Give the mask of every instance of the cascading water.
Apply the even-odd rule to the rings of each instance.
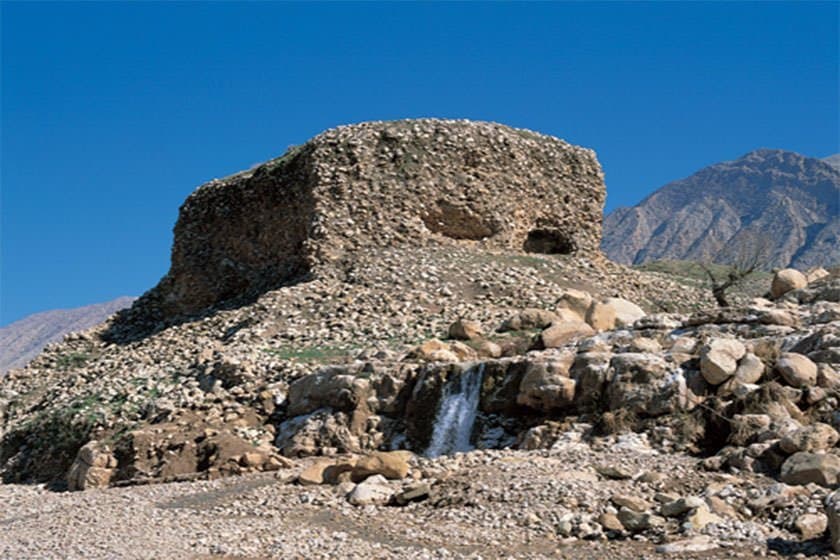
[[[441,455],[472,450],[470,440],[476,416],[484,372],[484,363],[471,367],[455,378],[448,380],[445,386],[434,423],[433,433],[430,444],[425,453],[426,457],[436,457]]]

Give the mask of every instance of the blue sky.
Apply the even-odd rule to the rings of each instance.
[[[178,206],[197,185],[278,155],[326,128],[358,121],[427,116],[489,120],[548,133],[596,150],[607,175],[608,209],[636,203],[655,188],[714,162],[735,158],[757,147],[784,148],[819,157],[838,152],[838,2],[764,3],[350,3],[2,3],[2,193],[0,325],[44,309],[77,306],[145,292],[166,272]]]

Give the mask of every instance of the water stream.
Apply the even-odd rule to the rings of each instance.
[[[442,396],[434,423],[434,429],[430,444],[425,453],[426,457],[435,457],[456,452],[463,452],[473,449],[470,440],[477,412],[484,371],[484,363],[471,367],[459,375],[449,379],[444,387]]]

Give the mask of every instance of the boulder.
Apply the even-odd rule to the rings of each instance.
[[[611,330],[615,328],[617,318],[615,308],[602,302],[593,302],[585,314],[585,320],[595,331],[600,332]]]
[[[388,504],[394,494],[394,490],[389,486],[386,479],[380,475],[376,475],[370,477],[356,486],[350,493],[348,497],[348,502],[356,506],[379,505],[384,505]]]
[[[840,457],[830,454],[806,452],[799,452],[790,456],[782,465],[780,477],[783,482],[793,485],[805,485],[813,483],[829,488],[835,488],[840,482]]]
[[[408,460],[411,456],[411,452],[407,451],[392,451],[388,452],[374,452],[358,459],[352,470],[351,478],[355,483],[364,480],[369,476],[380,475],[389,479],[402,479],[406,477],[410,469]]]
[[[79,491],[94,488],[101,488],[109,485],[117,466],[117,461],[107,447],[102,446],[96,441],[91,441],[78,450],[77,455],[66,476],[69,491]]]
[[[520,383],[516,403],[539,411],[546,412],[566,407],[572,404],[574,400],[576,384],[575,380],[568,377],[568,368],[564,371],[550,363],[538,362],[532,362],[528,364]]]
[[[840,553],[840,491],[836,491],[828,496],[825,501],[825,504],[831,541],[834,552]]]
[[[521,330],[544,329],[548,327],[559,318],[556,314],[548,310],[536,308],[527,308],[517,313],[502,323],[498,330],[501,332]]]
[[[820,422],[801,427],[792,432],[785,435],[779,443],[782,450],[789,454],[792,454],[804,451],[824,451],[834,446],[840,438],[840,434],[831,426]]]
[[[558,299],[557,307],[563,309],[568,309],[574,312],[581,318],[585,316],[593,301],[590,293],[584,291],[572,289],[567,289],[563,291]]]
[[[810,269],[805,273],[806,279],[809,284],[816,281],[821,279],[830,275],[830,273],[824,268],[819,266]]]
[[[476,321],[462,319],[458,319],[450,325],[448,332],[450,338],[458,340],[476,340],[481,338],[483,334],[482,328],[480,323]]]
[[[623,298],[608,298],[603,302],[608,306],[612,307],[616,315],[616,327],[631,327],[635,321],[647,315],[639,306]]]
[[[741,359],[738,363],[734,376],[739,382],[749,384],[754,384],[758,382],[764,373],[764,363],[755,354],[748,352]]]
[[[812,539],[820,537],[824,534],[828,526],[828,518],[825,514],[819,513],[806,513],[797,517],[794,523],[795,527],[803,539]]]
[[[802,273],[795,269],[789,268],[780,270],[774,274],[771,284],[770,292],[773,298],[778,298],[793,290],[803,288],[808,285],[808,280]]]
[[[810,387],[817,383],[817,377],[818,369],[815,363],[806,356],[796,353],[788,352],[781,354],[776,364],[776,369],[786,382],[792,386],[798,388]]]
[[[298,483],[305,486],[314,485],[319,485],[324,483],[324,472],[332,463],[331,461],[321,460],[313,463],[301,471],[301,472],[298,476]]]
[[[738,365],[738,361],[746,354],[746,348],[739,340],[724,338],[717,338],[712,340],[701,348],[700,357],[700,370],[705,380],[712,385],[719,385],[734,375]]]
[[[555,323],[541,333],[540,340],[544,348],[558,348],[575,339],[592,335],[596,333],[588,324],[582,321],[568,321]]]

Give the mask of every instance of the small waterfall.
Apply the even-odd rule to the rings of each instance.
[[[430,444],[425,453],[426,457],[436,457],[441,455],[472,450],[470,439],[476,416],[485,367],[482,363],[468,369],[454,379],[449,379],[444,387],[442,396],[434,423],[434,429]]]

